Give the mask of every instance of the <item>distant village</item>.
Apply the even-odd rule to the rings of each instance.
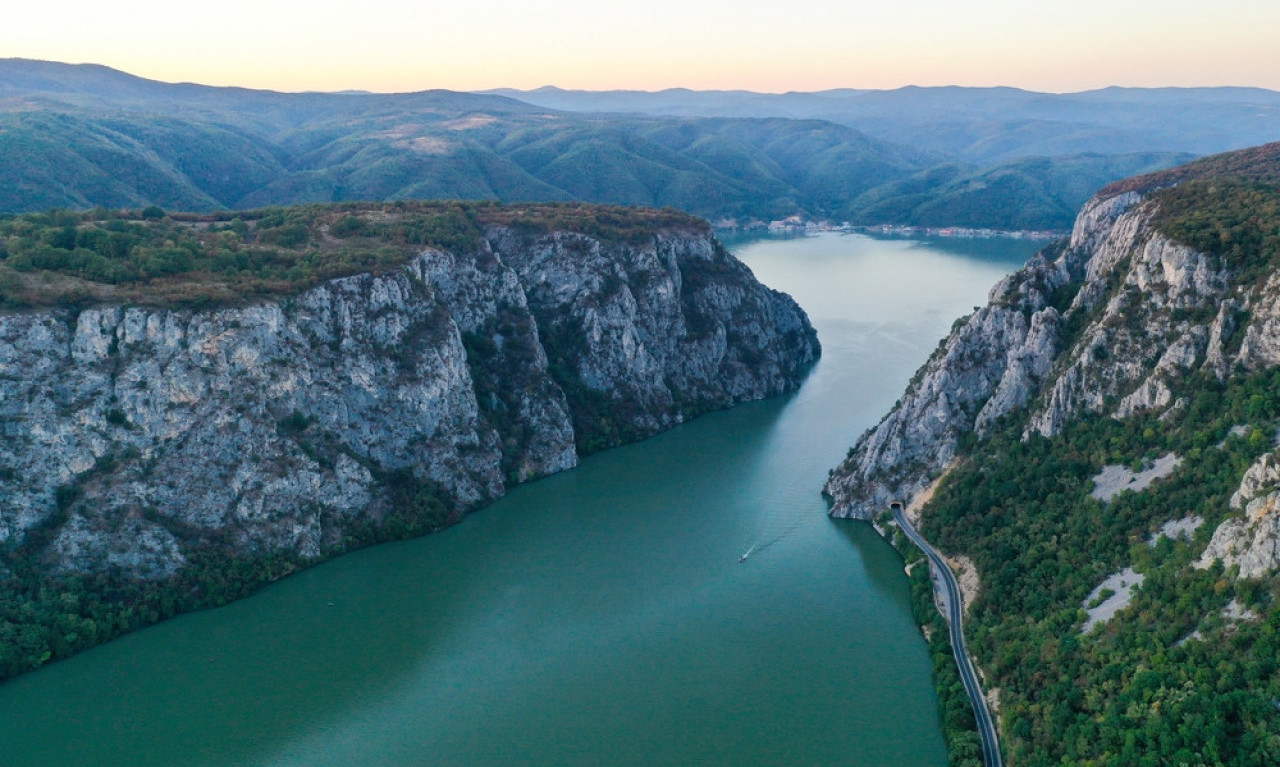
[[[1002,238],[1040,240],[1053,240],[1065,236],[1069,232],[1049,230],[1005,230],[985,228],[949,227],[929,227],[892,224],[866,225],[854,225],[847,222],[813,221],[795,215],[786,218],[769,222],[755,220],[740,224],[732,219],[715,223],[716,228],[752,231],[766,230],[772,234],[797,234],[827,232],[855,232],[883,236],[965,238]]]

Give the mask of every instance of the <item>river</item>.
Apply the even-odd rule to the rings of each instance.
[[[983,302],[988,288],[1035,250],[1031,242],[878,240],[858,235],[827,235],[730,243],[764,283],[791,293],[810,314],[823,345],[823,356],[798,393],[709,415],[648,441],[589,457],[578,469],[528,484],[441,534],[356,552],[279,582],[240,602],[171,620],[0,685],[0,759],[6,767],[94,765],[455,765],[748,764],[946,765],[926,646],[911,618],[901,560],[866,524],[827,519],[819,487],[855,438],[885,412],[955,318]]]

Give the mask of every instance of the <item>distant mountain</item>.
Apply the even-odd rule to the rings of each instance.
[[[941,160],[936,156],[870,138],[849,127],[813,120],[624,118],[559,113],[498,96],[435,91],[406,94],[293,94],[148,81],[100,66],[5,60],[0,66],[0,210],[27,211],[52,207],[135,206],[151,204],[196,211],[292,203],[419,198],[499,199],[504,201],[575,200],[677,208],[707,217],[767,218],[798,214],[827,217],[870,188],[910,175]]]
[[[504,97],[439,90],[400,94],[336,93],[288,93],[232,87],[217,87],[186,83],[172,84],[142,78],[96,64],[76,64],[18,59],[0,59],[0,112],[70,107],[229,121],[267,133],[286,131],[318,122],[412,114],[424,120],[441,119],[460,112],[481,111],[500,115],[545,112],[545,109]]]
[[[1071,212],[1105,183],[1187,159],[1181,154],[1156,154],[1158,137],[1145,144],[1137,133],[1129,143],[1144,153],[1079,158],[1052,148],[1074,145],[1059,123],[1027,124],[1012,132],[974,127],[1004,104],[1014,116],[1028,114],[1027,99],[1056,98],[1009,89],[918,89],[899,92],[836,91],[778,96],[740,92],[581,93],[543,89],[544,104],[531,104],[502,95],[430,91],[403,94],[291,93],[156,82],[102,66],[0,59],[0,211],[159,205],[169,209],[204,211],[296,203],[437,198],[594,202],[676,208],[717,221],[768,220],[794,215],[859,223],[956,224],[1002,228],[1061,228],[1069,225]],[[856,104],[881,137],[816,115],[849,115]],[[1210,96],[1232,109],[1244,99],[1265,100],[1266,91],[1212,92]],[[1052,160],[1006,159],[1030,144],[1044,148]],[[614,114],[647,103],[672,114]],[[945,113],[948,120],[969,120],[965,132],[935,123]],[[1097,92],[1098,102],[1119,100],[1117,93]],[[608,112],[557,111],[574,105]],[[1168,101],[1167,95],[1140,93],[1141,98]],[[883,126],[891,118],[902,124],[893,131]]]
[[[1108,154],[1159,151],[1205,154],[1235,149],[1280,139],[1280,92],[1254,88],[1113,88],[1069,94],[1038,93],[1014,88],[909,87],[893,90],[833,90],[810,93],[765,94],[742,91],[569,91],[553,88],[522,91],[506,89],[489,92],[565,111],[633,113],[663,116],[778,117],[825,120],[857,128],[870,136],[953,155],[960,162],[991,164],[1028,156],[1055,156],[1088,153]]]
[[[1070,156],[1025,158],[976,171],[967,171],[961,166],[952,164],[940,166],[876,188],[856,198],[849,210],[849,218],[870,224],[907,222],[920,226],[956,226],[1032,230],[1064,230],[1070,227],[1081,201],[1089,198],[1095,191],[1115,179],[1161,169],[1192,160],[1193,154],[1157,152],[1114,155],[1083,154]]]

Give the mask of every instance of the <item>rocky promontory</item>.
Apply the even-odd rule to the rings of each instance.
[[[284,561],[267,578],[360,543],[429,531],[501,496],[514,484],[573,467],[585,453],[649,436],[703,412],[795,389],[820,352],[815,333],[795,301],[762,285],[713,238],[705,222],[681,215],[573,207],[468,209],[465,235],[454,248],[398,242],[388,222],[430,215],[402,205],[306,209],[291,250],[277,250],[274,259],[318,253],[396,246],[403,257],[384,257],[370,270],[310,282],[298,291],[263,278],[264,296],[225,301],[226,281],[199,271],[155,281],[157,301],[147,301],[147,283],[93,283],[72,267],[42,271],[31,264],[49,253],[10,234],[7,263],[12,308],[0,317],[0,543],[15,571],[28,580],[91,575],[125,582],[181,580],[193,561],[208,570],[239,559]],[[133,221],[107,227],[146,237],[146,226],[168,226],[167,243],[191,230],[205,248],[213,240],[269,241],[263,221]],[[103,225],[86,217],[62,232],[73,240]],[[208,254],[191,245],[197,267]],[[60,281],[78,282],[70,299]]]

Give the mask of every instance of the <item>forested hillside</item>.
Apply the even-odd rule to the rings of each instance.
[[[764,222],[790,216],[859,224],[890,223],[1026,229],[1066,229],[1074,209],[1102,184],[1187,159],[1166,151],[994,161],[924,146],[928,141],[874,138],[849,124],[810,118],[622,115],[561,112],[499,96],[433,91],[404,94],[293,94],[148,81],[102,67],[9,59],[0,61],[0,211],[143,207],[204,211],[294,204],[415,199],[570,201],[672,207],[725,224]]]
[[[794,119],[819,119],[855,127],[876,138],[909,144],[952,156],[958,161],[984,167],[1031,156],[1056,157],[1084,154],[1125,154],[1143,151],[1207,154],[1242,148],[1280,139],[1280,92],[1258,88],[1111,88],[1073,93],[1042,93],[1010,87],[906,87],[890,90],[837,89],[814,92],[762,93],[743,91],[696,91],[678,88],[655,92],[629,91],[574,91],[548,87],[527,91],[500,89],[489,92],[549,108],[569,111],[627,113],[674,117],[784,117]]]
[[[0,211],[41,211],[56,207],[145,207],[206,211],[298,203],[412,199],[455,199],[521,201],[578,201],[676,208],[709,218],[770,219],[796,214],[835,219],[847,215],[848,202],[874,186],[909,175],[937,160],[931,155],[866,137],[852,128],[820,121],[627,118],[569,115],[494,96],[441,92],[406,94],[287,94],[151,82],[103,68],[8,60],[0,64]]]
[[[1082,211],[1071,239],[1051,247],[993,290],[991,304],[960,320],[884,422],[861,438],[827,486],[839,515],[876,517],[889,499],[922,505],[922,532],[949,555],[967,558],[980,576],[965,623],[973,654],[998,698],[1002,739],[1012,764],[1273,765],[1280,757],[1280,506],[1277,440],[1280,427],[1280,144],[1273,143],[1110,185]],[[962,692],[945,681],[941,692],[948,711]]]

